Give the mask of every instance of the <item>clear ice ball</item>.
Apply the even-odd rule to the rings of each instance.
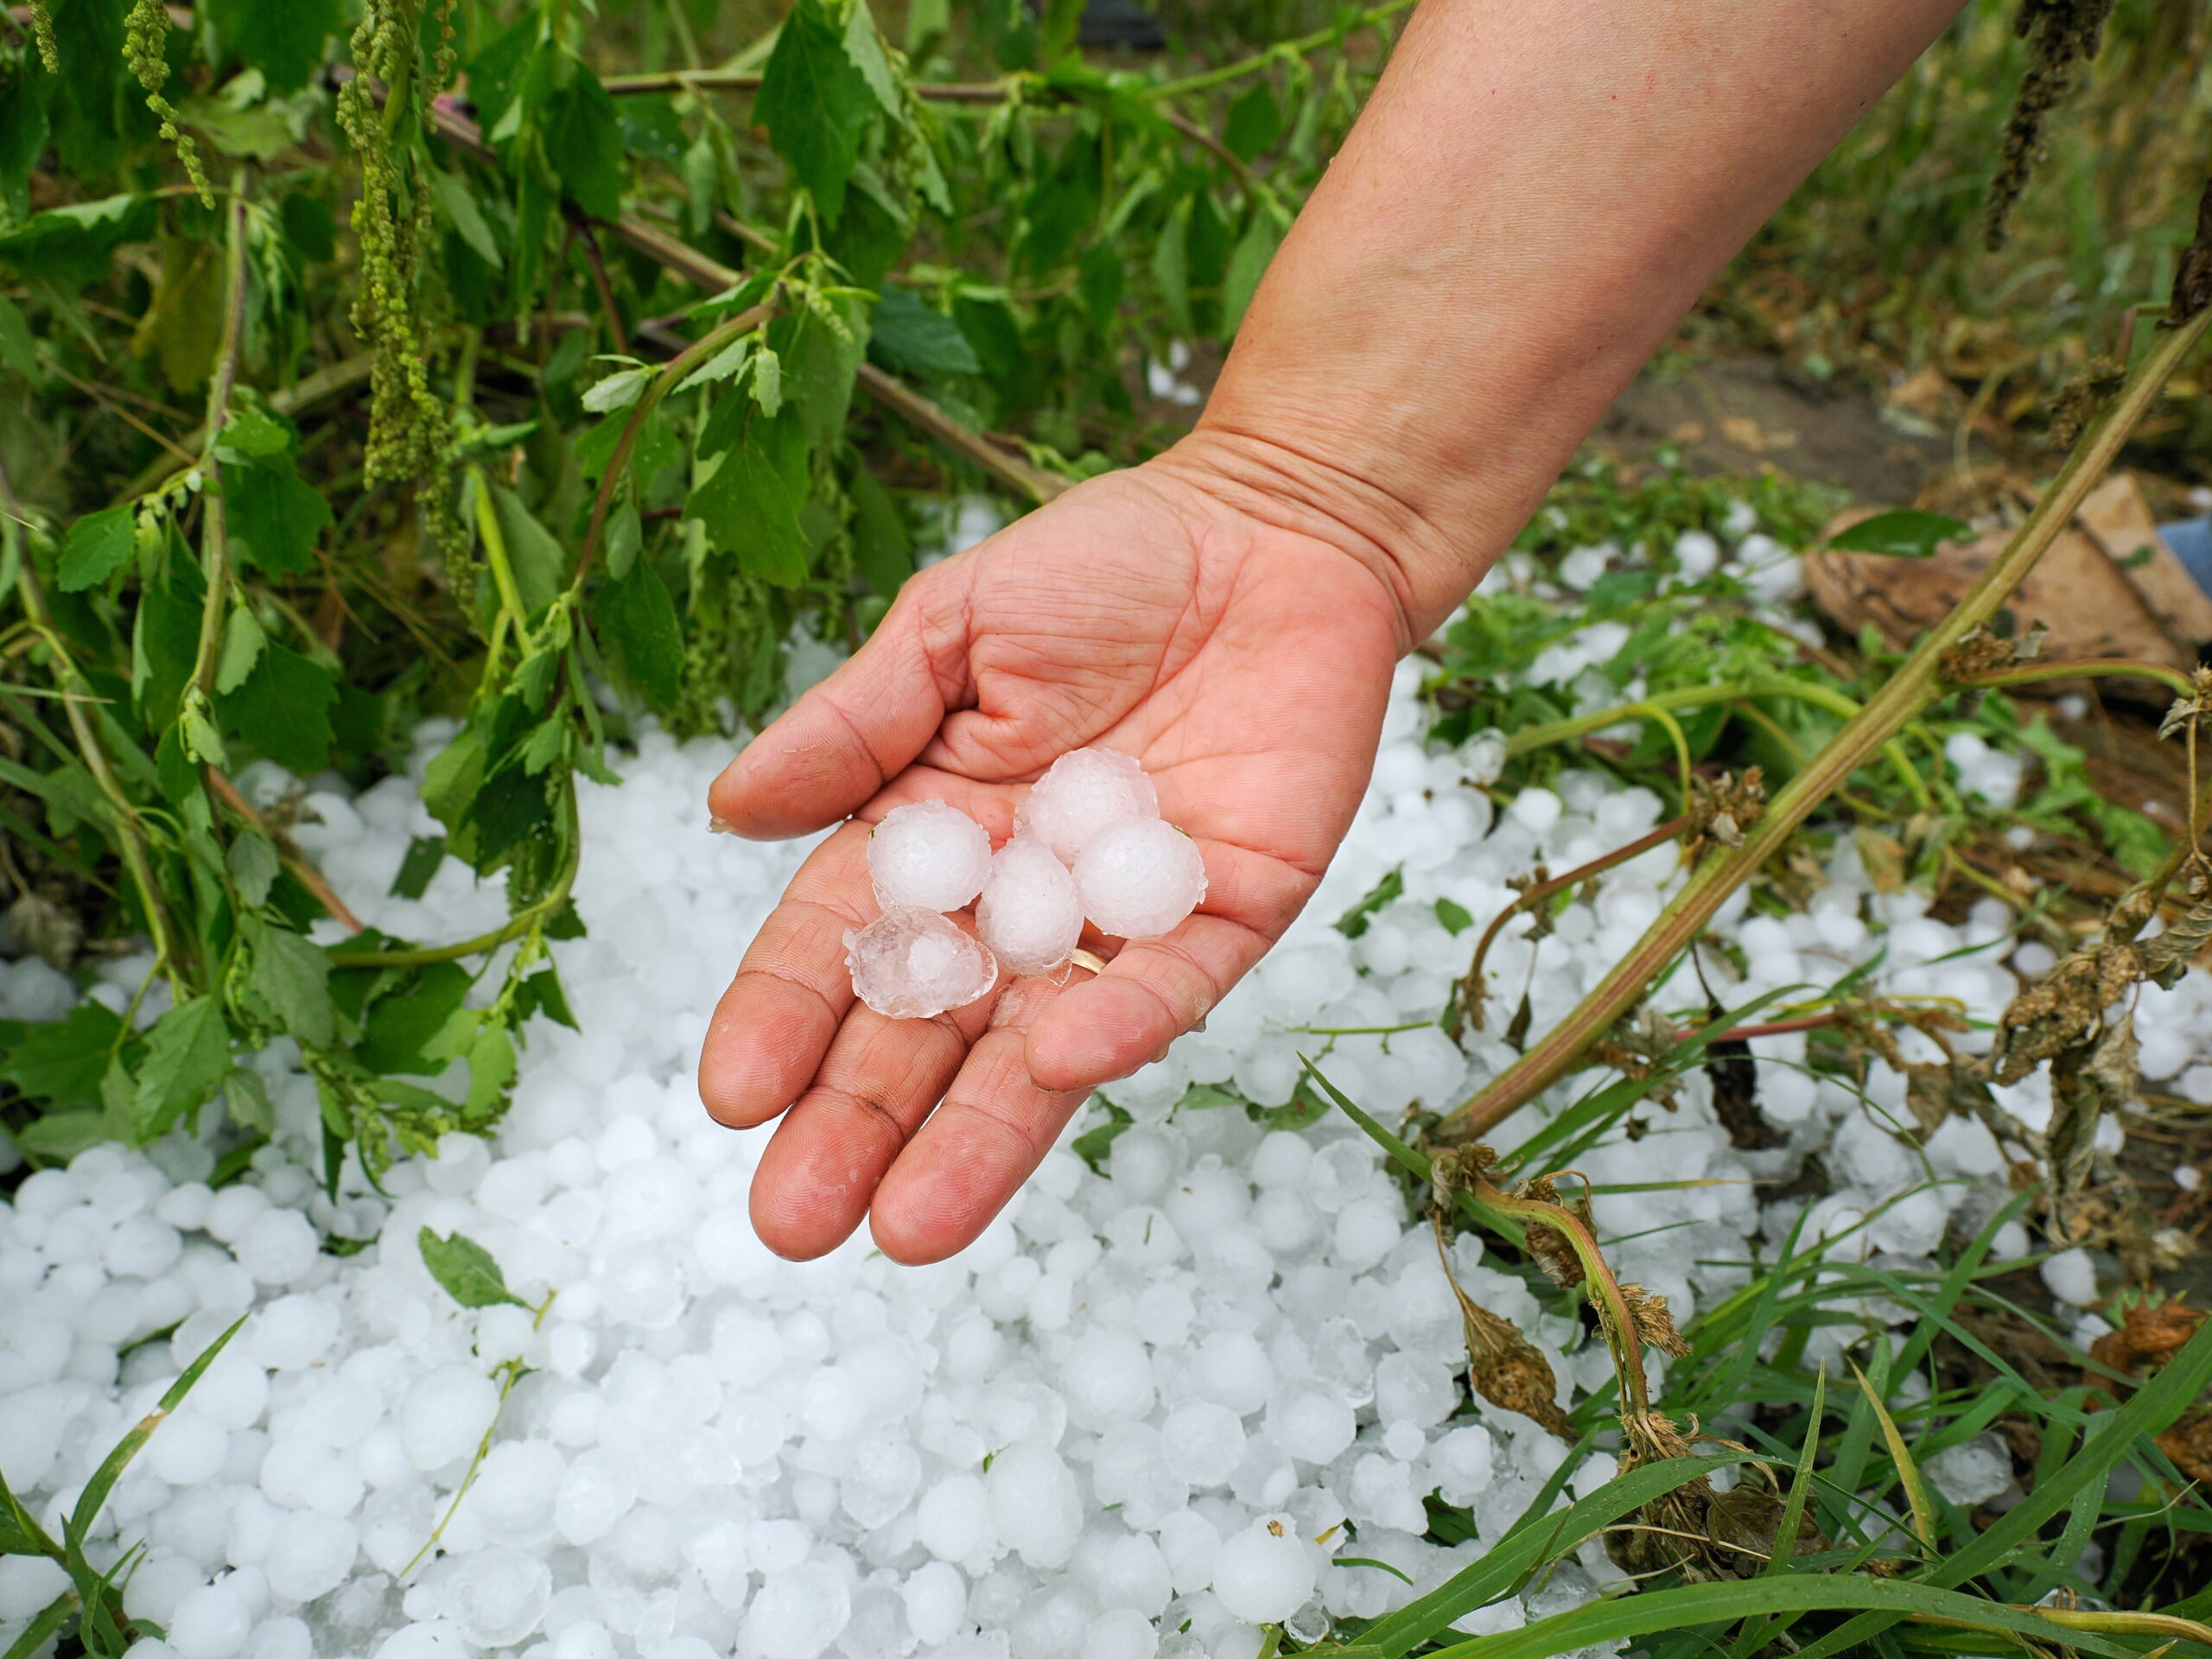
[[[1093,835],[1110,824],[1130,820],[1156,819],[1160,816],[1156,789],[1139,762],[1127,754],[1106,748],[1084,748],[1064,754],[1033,787],[1016,816],[1016,831],[1039,836],[1064,863],[1072,864]]]
[[[1111,823],[1090,838],[1073,870],[1084,914],[1103,933],[1127,939],[1151,938],[1166,934],[1192,912],[1206,894],[1207,884],[1202,856],[1190,836],[1157,818]]]
[[[892,1018],[927,1018],[973,1003],[988,993],[998,981],[998,964],[989,950],[938,912],[912,906],[896,906],[861,929],[844,935],[855,991],[872,1010]]]
[[[1041,837],[1019,834],[995,855],[976,911],[978,931],[1008,972],[1036,976],[1052,972],[1066,962],[1079,939],[1084,913],[1074,877]]]
[[[960,910],[975,900],[991,869],[989,836],[972,817],[943,801],[935,799],[896,808],[876,826],[868,842],[867,858],[878,902],[887,908],[908,906],[940,912]]]

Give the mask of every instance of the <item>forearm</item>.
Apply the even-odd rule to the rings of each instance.
[[[1956,11],[1959,0],[1425,0],[1363,117],[1288,237],[1254,302],[1198,430],[1168,458],[1259,516],[1332,538],[1376,567],[1397,592],[1411,645],[1433,629],[1491,566],[1608,406],[1718,271]]]

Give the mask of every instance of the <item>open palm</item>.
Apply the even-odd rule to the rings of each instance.
[[[1093,480],[973,550],[914,576],[869,644],[747,747],[711,789],[721,823],[750,838],[786,838],[855,817],[809,858],[747,953],[710,1027],[701,1062],[701,1094],[716,1120],[742,1128],[784,1116],[757,1169],[750,1207],[760,1236],[781,1254],[806,1258],[835,1248],[869,1214],[877,1243],[900,1262],[937,1261],[971,1242],[1028,1175],[1091,1089],[1143,1065],[1200,1019],[1281,935],[1310,896],[1351,820],[1370,773],[1403,626],[1393,591],[1366,562],[1326,540],[1255,519],[1171,462]],[[865,864],[866,825],[906,802],[939,797],[970,812],[1001,842],[1029,784],[1064,753],[1089,744],[1133,753],[1155,778],[1163,816],[1198,842],[1211,887],[1203,907],[1166,938],[1124,945],[1100,976],[1009,980],[985,1001],[933,1020],[890,1020],[855,1000],[842,936],[879,914]]]

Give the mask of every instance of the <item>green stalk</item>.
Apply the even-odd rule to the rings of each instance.
[[[202,698],[213,698],[226,620],[231,575],[226,510],[218,448],[236,384],[244,340],[249,271],[245,177],[243,169],[233,182],[230,239],[229,290],[215,376],[210,391],[201,470],[204,480],[205,549],[207,589],[192,683]]]
[[[2147,355],[2072,454],[2000,557],[1846,727],[1775,797],[1739,848],[1714,852],[1697,871],[1646,934],[1567,1018],[1447,1118],[1458,1134],[1479,1135],[1532,1100],[1571,1070],[1587,1047],[1630,1009],[1669,964],[1696,938],[1730,894],[1783,847],[1808,817],[1877,751],[1955,687],[1942,673],[1942,658],[1967,634],[1990,620],[2075,514],[2173,374],[2212,326],[2212,308],[2171,332]]]
[[[1211,70],[1165,83],[1149,91],[1149,97],[1173,98],[1205,90],[1262,71],[1285,56],[1304,55],[1343,40],[1351,33],[1384,21],[1411,7],[1414,0],[1389,0],[1388,3],[1374,7],[1344,22],[1278,45],[1270,50]]]
[[[726,320],[661,369],[633,407],[607,467],[594,499],[588,531],[570,588],[571,595],[580,595],[602,538],[606,520],[646,420],[670,392],[694,371],[712,359],[720,351],[775,316],[779,309],[772,297]]]

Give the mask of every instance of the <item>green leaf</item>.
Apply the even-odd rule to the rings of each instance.
[[[1281,132],[1281,115],[1272,90],[1264,80],[1256,82],[1230,105],[1224,134],[1224,143],[1240,159],[1249,163],[1274,143]]]
[[[743,439],[721,455],[710,476],[691,493],[686,512],[703,524],[709,543],[720,551],[734,554],[746,572],[779,587],[795,587],[805,581],[810,549],[798,521],[798,506],[780,472],[749,429]]]
[[[425,1225],[418,1232],[417,1243],[424,1265],[439,1285],[462,1307],[478,1309],[500,1305],[527,1306],[509,1291],[497,1261],[478,1243],[458,1232],[442,1236]]]
[[[531,1014],[542,1014],[547,1018],[574,1031],[581,1028],[569,1005],[556,969],[550,966],[525,978],[517,989],[516,1006],[518,1019],[527,1019]]]
[[[322,60],[327,39],[345,29],[345,9],[341,0],[210,0],[209,10],[224,47],[264,73],[270,91],[282,95],[302,88]]]
[[[610,221],[620,218],[626,156],[621,126],[615,104],[594,74],[576,61],[570,83],[553,98],[545,139],[546,155],[566,196],[594,218]]]
[[[124,244],[151,239],[157,223],[156,199],[127,194],[54,208],[35,215],[17,229],[0,235],[0,261],[26,278],[50,283],[71,295],[108,274],[112,250]]]
[[[231,843],[226,856],[226,866],[241,899],[247,906],[257,907],[264,903],[282,867],[277,851],[267,837],[251,830],[241,830]]]
[[[1346,938],[1356,939],[1364,935],[1374,916],[1402,896],[1405,886],[1402,867],[1390,870],[1359,901],[1336,921],[1334,927]]]
[[[447,843],[444,836],[414,837],[390,889],[391,895],[419,901],[447,856]]]
[[[60,555],[56,582],[63,592],[78,593],[101,584],[131,557],[136,543],[136,508],[128,503],[78,518],[66,535]]]
[[[860,575],[883,599],[892,599],[913,571],[913,543],[903,514],[862,458],[855,457],[848,492],[855,511],[851,526],[855,568]]]
[[[551,603],[566,584],[571,569],[569,556],[558,540],[524,505],[512,491],[496,484],[490,486],[490,495],[520,595],[527,610],[533,615]]]
[[[429,169],[427,175],[433,200],[443,217],[467,245],[495,270],[504,269],[505,253],[466,180],[456,175],[438,169]]]
[[[1438,919],[1452,936],[1457,937],[1473,925],[1473,917],[1465,907],[1447,897],[1440,897],[1435,901],[1433,908]]]
[[[288,423],[257,404],[242,404],[232,410],[223,425],[219,448],[233,454],[226,455],[226,460],[241,456],[256,462],[289,454],[296,439]]]
[[[487,1123],[495,1121],[501,1113],[516,1076],[517,1062],[512,1038],[504,1026],[488,1018],[480,1025],[467,1052],[471,1081],[465,1107],[471,1120]]]
[[[100,1082],[124,1030],[121,1017],[99,1002],[88,1000],[79,1003],[59,1022],[13,1025],[0,1065],[0,1077],[29,1097],[60,1108],[100,1102]]]
[[[330,963],[324,952],[304,936],[249,916],[243,919],[243,933],[252,954],[246,987],[265,1007],[280,1027],[310,1048],[327,1047],[334,1038],[334,1015],[329,988]]]
[[[605,584],[594,600],[594,614],[601,643],[621,676],[658,709],[671,709],[680,694],[684,648],[682,622],[667,586],[648,560],[639,559],[621,580]]]
[[[929,307],[909,289],[887,286],[874,308],[869,356],[892,373],[922,378],[938,373],[980,374],[983,368],[969,340],[953,319]]]
[[[296,476],[288,458],[269,464],[226,467],[223,471],[223,488],[232,543],[243,562],[270,575],[297,575],[311,568],[316,541],[335,521],[324,496]]]
[[[895,121],[903,115],[901,94],[889,60],[884,51],[868,0],[850,0],[842,44],[847,56],[861,74],[885,114]]]
[[[1916,558],[1931,556],[1944,542],[1965,540],[1972,536],[1971,526],[1948,516],[1918,510],[1898,510],[1878,514],[1855,524],[1829,539],[1831,550]]]
[[[147,1034],[145,1056],[139,1068],[134,1105],[134,1131],[141,1142],[154,1140],[205,1103],[231,1067],[231,1041],[219,997],[204,994],[189,999],[164,1014]]]
[[[36,379],[41,372],[35,342],[22,309],[11,299],[0,295],[0,363],[28,378]]]
[[[244,684],[237,691],[217,699],[217,709],[226,728],[261,754],[302,777],[320,771],[327,764],[333,737],[329,712],[339,693],[329,672],[303,656],[273,643],[268,645]]]
[[[264,631],[248,605],[234,606],[226,622],[214,687],[218,696],[230,694],[245,683],[268,641]]]
[[[411,983],[382,997],[370,1007],[363,1036],[354,1047],[356,1058],[370,1072],[433,1075],[443,1071],[445,1061],[428,1057],[423,1051],[462,1003],[472,980],[467,972],[455,963],[439,963],[421,969]]]
[[[873,118],[876,96],[868,79],[853,60],[846,46],[837,10],[825,0],[798,0],[784,20],[753,104],[754,118],[767,129],[772,148],[789,162],[795,182],[812,194],[824,219],[835,222],[842,210],[846,186],[857,160],[865,124]]]
[[[1280,244],[1280,232],[1272,219],[1263,213],[1256,214],[1231,253],[1223,281],[1221,336],[1224,340],[1234,334]]]

